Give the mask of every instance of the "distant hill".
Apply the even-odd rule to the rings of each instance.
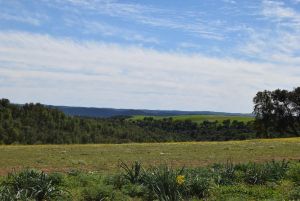
[[[169,116],[190,115],[213,115],[234,116],[252,116],[252,114],[238,113],[213,112],[211,111],[189,111],[167,110],[157,110],[135,109],[124,109],[104,108],[82,107],[59,106],[58,106],[50,106],[48,107],[56,108],[61,111],[68,115],[75,116],[96,117],[104,117],[125,116],[134,116],[138,115],[147,116]]]

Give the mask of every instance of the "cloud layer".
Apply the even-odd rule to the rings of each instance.
[[[279,88],[277,87],[290,88],[300,83],[300,69],[292,66],[286,66],[282,68],[274,64],[247,62],[235,59],[222,59],[204,56],[197,54],[181,54],[174,52],[163,52],[132,46],[123,46],[112,44],[87,41],[80,42],[69,39],[57,38],[48,35],[34,34],[22,32],[0,32],[0,93],[17,102],[24,100],[55,104],[107,107],[132,108],[167,109],[202,110],[208,110],[238,112],[248,112],[252,110],[251,101],[257,90]]]
[[[161,109],[208,110],[235,112],[252,112],[252,98],[258,90],[282,88],[291,89],[300,84],[300,13],[299,0],[264,0],[242,1],[227,0],[217,1],[200,1],[196,0],[182,1],[149,1],[143,2],[128,0],[124,1],[112,0],[70,0],[10,1],[0,0],[0,89],[1,97],[7,97],[15,102],[22,103],[31,101],[50,104],[107,107]]]

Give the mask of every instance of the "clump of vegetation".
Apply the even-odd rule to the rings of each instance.
[[[195,197],[201,199],[199,198],[203,198],[208,197],[209,193],[209,191],[214,185],[212,177],[212,173],[207,169],[205,168],[201,168],[196,170],[190,169],[186,169],[185,174],[185,183],[186,187],[184,188],[185,192],[184,193],[187,198]]]
[[[177,171],[165,165],[166,166],[157,167],[153,168],[145,173],[145,176],[143,182],[153,193],[159,200],[170,201],[176,200],[180,200],[182,197],[182,193],[186,187],[185,180],[185,175],[183,175],[183,169]]]
[[[125,162],[121,161],[120,160],[120,165],[119,165],[124,171],[123,177],[127,180],[132,184],[135,184],[142,181],[143,173],[143,171],[142,166],[140,162],[136,161],[129,167]]]
[[[6,201],[17,200],[28,200],[32,199],[37,201],[48,200],[67,199],[68,192],[62,187],[62,182],[61,178],[56,175],[49,175],[43,172],[29,169],[19,173],[13,173],[9,174],[5,180],[1,183],[0,188],[0,200]]]
[[[273,160],[273,161],[265,163],[266,164],[260,164],[250,163],[243,166],[245,167],[241,169],[243,169],[245,173],[244,177],[244,181],[249,184],[264,184],[267,182],[276,182],[284,178],[288,169],[288,164],[289,163],[284,160],[280,162],[277,162]]]
[[[300,163],[292,163],[288,168],[287,172],[286,175],[287,173],[287,178],[291,180],[296,183],[296,186],[297,184],[300,188]]]
[[[234,182],[236,178],[236,173],[235,175],[236,169],[233,163],[229,161],[228,160],[226,164],[214,164],[212,170],[215,175],[215,182],[220,185],[229,185],[234,184]]]

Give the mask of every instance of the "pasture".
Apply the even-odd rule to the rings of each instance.
[[[64,172],[74,169],[103,172],[114,172],[118,170],[118,161],[122,160],[127,162],[138,161],[142,162],[145,166],[149,166],[161,164],[167,164],[176,167],[180,167],[184,166],[189,167],[206,166],[215,163],[223,163],[229,160],[235,163],[240,163],[252,161],[257,162],[269,161],[273,159],[278,160],[285,159],[300,160],[300,138],[284,138],[280,139],[260,139],[240,141],[212,142],[192,142],[170,143],[148,143],[116,144],[98,144],[76,145],[4,145],[0,146],[0,174],[4,175],[13,170],[20,170],[28,167],[40,169],[49,172],[57,171]]]
[[[207,121],[213,122],[214,121],[222,122],[229,119],[232,121],[236,120],[237,121],[241,121],[245,123],[254,120],[254,117],[250,116],[235,116],[217,115],[179,115],[177,116],[153,116],[154,119],[159,119],[168,118],[170,117],[174,119],[172,120],[190,120],[197,123],[201,123],[206,120]],[[147,116],[138,115],[131,118],[133,120],[140,120],[145,118]]]

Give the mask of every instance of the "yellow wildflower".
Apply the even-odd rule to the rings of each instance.
[[[177,184],[182,185],[185,181],[185,177],[182,175],[178,175],[176,178],[176,180]]]

